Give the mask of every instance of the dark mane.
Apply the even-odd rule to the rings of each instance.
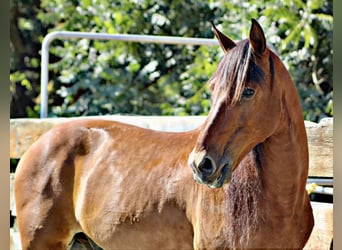
[[[210,87],[213,91],[213,99],[217,99],[214,97],[217,96],[222,95],[222,92],[227,93],[227,104],[232,105],[236,104],[240,99],[244,88],[246,83],[251,80],[257,82],[263,77],[263,73],[261,69],[255,64],[254,60],[254,56],[250,48],[248,38],[236,44],[237,45],[226,54],[218,66],[217,70],[210,80],[211,85],[215,85]]]
[[[262,157],[262,145],[258,145],[244,158],[237,169],[233,173],[231,181],[229,185],[225,191],[227,196],[230,201],[228,204],[228,215],[230,221],[228,231],[228,239],[229,245],[233,248],[238,248],[242,245],[248,245],[248,242],[253,242],[253,236],[259,227],[262,227],[262,217],[260,213],[260,203],[263,198],[262,191],[262,187],[260,179],[260,172]]]

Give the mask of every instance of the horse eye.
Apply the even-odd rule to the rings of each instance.
[[[244,89],[242,95],[243,97],[247,98],[251,98],[254,94],[255,93],[254,89],[247,87],[245,88]]]

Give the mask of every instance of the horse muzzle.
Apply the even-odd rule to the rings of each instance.
[[[219,167],[213,159],[208,155],[204,152],[196,153],[192,152],[189,158],[189,164],[193,171],[193,174],[195,181],[201,184],[204,184],[211,188],[218,188],[222,187],[225,183],[229,182],[231,178],[231,168],[228,160],[221,160]]]

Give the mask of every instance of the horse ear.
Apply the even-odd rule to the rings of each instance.
[[[232,40],[218,30],[214,24],[212,20],[211,22],[215,35],[219,42],[220,46],[224,52],[225,53],[229,52],[227,51],[235,47],[236,45]]]
[[[253,51],[261,55],[264,51],[266,47],[266,41],[263,30],[259,23],[254,19],[252,17],[252,24],[249,35],[249,41],[252,47]]]

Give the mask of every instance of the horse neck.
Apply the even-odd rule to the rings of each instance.
[[[263,154],[262,179],[265,193],[267,200],[276,202],[277,209],[282,208],[289,212],[293,211],[299,206],[303,206],[307,201],[307,196],[305,188],[308,171],[308,149],[306,132],[301,110],[300,102],[294,86],[291,83],[282,99],[283,105],[281,119],[278,128],[273,135],[268,138],[262,145]]]

